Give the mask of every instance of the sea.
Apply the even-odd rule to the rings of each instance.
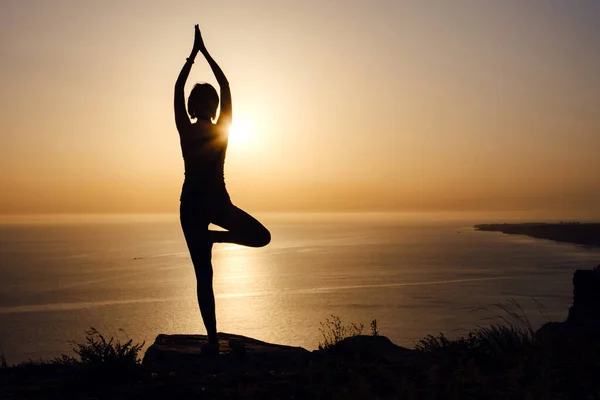
[[[399,345],[413,348],[421,338],[441,333],[451,338],[466,334],[471,329],[504,321],[510,308],[521,314],[524,322],[535,329],[545,322],[565,320],[572,301],[572,276],[575,269],[592,268],[600,263],[600,249],[494,232],[477,232],[473,227],[474,223],[517,222],[519,217],[507,221],[497,216],[432,213],[264,213],[257,216],[272,232],[272,243],[260,249],[226,244],[215,245],[213,252],[214,283],[219,331],[243,335],[273,343],[316,349],[323,339],[322,332],[335,317],[345,323],[363,323],[365,335],[371,332],[371,321],[376,320],[378,332]],[[73,355],[73,343],[85,341],[86,331],[93,327],[106,336],[151,345],[158,334],[205,334],[197,303],[194,273],[177,214],[147,214],[143,215],[80,215],[6,216],[0,219],[0,349],[10,365],[30,360],[50,360],[63,354]]]

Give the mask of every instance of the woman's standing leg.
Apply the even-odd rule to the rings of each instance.
[[[212,252],[212,245],[208,233],[208,218],[201,212],[197,211],[198,205],[182,201],[180,208],[180,218],[181,224],[194,268],[197,282],[197,297],[200,310],[207,333],[209,342],[209,348],[203,350],[213,353],[218,353],[218,345],[216,323],[215,301],[213,287],[213,272],[211,260]]]

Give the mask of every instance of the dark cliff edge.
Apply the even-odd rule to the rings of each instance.
[[[481,231],[488,231],[501,232],[507,234],[516,234],[525,235],[536,238],[545,239],[588,246],[600,247],[600,223],[526,223],[512,224],[508,223],[506,224],[483,224],[475,225],[475,229]]]

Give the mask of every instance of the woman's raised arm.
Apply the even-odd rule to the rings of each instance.
[[[200,49],[202,41],[198,25],[195,25],[195,36],[193,48],[190,55],[187,59],[176,81],[174,93],[174,106],[176,125],[180,133],[188,126],[191,125],[185,105],[184,87],[188,77],[195,58]]]
[[[209,53],[205,46],[201,36],[200,37],[200,45],[199,49],[206,59],[210,66],[220,87],[220,114],[217,123],[226,127],[230,127],[232,120],[232,102],[230,89],[228,80],[219,66]],[[200,35],[199,31],[196,33]]]

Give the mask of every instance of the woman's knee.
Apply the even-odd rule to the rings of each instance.
[[[271,240],[271,235],[268,229],[261,225],[260,228],[256,229],[252,234],[252,246],[255,247],[263,247],[269,244]]]

